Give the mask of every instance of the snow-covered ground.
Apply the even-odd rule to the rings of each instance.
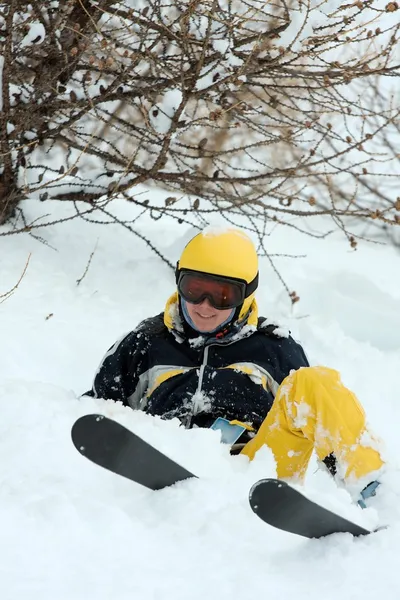
[[[372,429],[384,440],[389,469],[373,508],[362,511],[352,505],[349,496],[312,464],[306,486],[312,496],[335,504],[342,513],[364,525],[389,524],[388,529],[359,540],[343,534],[313,542],[275,530],[262,523],[249,509],[247,495],[252,482],[275,473],[269,451],[263,449],[250,465],[244,457],[230,457],[214,431],[180,429],[177,422],[163,422],[110,402],[77,397],[90,387],[97,364],[108,347],[145,317],[160,312],[174,287],[173,273],[141,240],[116,225],[104,227],[75,221],[39,231],[47,246],[26,234],[0,238],[0,295],[14,286],[30,252],[32,257],[26,274],[15,293],[0,306],[1,355],[0,370],[0,600],[109,600],[213,599],[224,600],[264,596],[271,600],[294,597],[298,600],[399,599],[400,472],[399,468],[400,444],[400,255],[392,248],[362,243],[352,252],[339,233],[322,242],[287,228],[276,229],[267,239],[269,251],[306,256],[297,259],[277,258],[277,264],[288,283],[302,298],[293,311],[267,259],[261,259],[260,314],[283,319],[304,346],[311,362],[340,369],[344,382],[355,391],[366,408]],[[88,412],[100,412],[119,420],[201,477],[155,494],[89,463],[74,450],[69,433],[75,419]],[[191,232],[187,226],[143,218],[139,223],[140,232],[157,240],[158,248],[174,263]],[[47,206],[33,201],[24,206],[31,219],[47,212]],[[84,280],[77,286],[93,250],[94,256]],[[60,217],[70,209],[64,202],[57,208]],[[122,204],[115,209],[127,213],[133,206]],[[168,195],[152,190],[149,194]]]

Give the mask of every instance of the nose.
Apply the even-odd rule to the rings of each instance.
[[[207,297],[203,299],[203,300],[198,306],[202,308],[206,308],[208,310],[214,310],[214,308]]]

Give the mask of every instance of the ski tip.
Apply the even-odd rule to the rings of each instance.
[[[87,414],[77,419],[74,423],[71,429],[71,435],[72,441],[75,447],[80,453],[84,455],[86,450],[84,445],[79,441],[85,438],[85,434],[86,428],[88,423],[93,423],[100,422],[105,419],[104,415],[98,414]]]
[[[278,488],[287,486],[286,482],[280,480],[275,478],[266,478],[259,480],[253,484],[250,490],[249,495],[250,499],[261,487],[265,489],[267,487],[278,487]]]
[[[287,487],[288,483],[275,478],[265,478],[254,483],[249,492],[249,504],[254,513],[259,516],[259,512],[265,501],[265,497],[275,497],[279,489]]]

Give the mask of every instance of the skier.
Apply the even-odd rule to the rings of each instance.
[[[121,402],[127,406],[169,419],[177,417],[185,427],[210,427],[219,416],[240,427],[243,433],[234,447],[251,460],[264,444],[268,445],[275,457],[278,477],[303,480],[313,449],[330,472],[359,494],[359,504],[364,507],[364,500],[374,493],[379,484],[376,479],[384,464],[371,434],[367,430],[365,413],[355,395],[341,383],[339,372],[325,367],[310,366],[303,349],[291,336],[263,317],[259,317],[255,294],[259,278],[257,253],[251,240],[244,232],[234,229],[215,231],[209,229],[195,236],[184,249],[176,267],[177,291],[169,298],[163,313],[145,320],[135,329],[112,346],[103,359],[94,379],[91,395]]]

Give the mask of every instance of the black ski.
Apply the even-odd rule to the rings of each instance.
[[[195,476],[191,473],[156,449],[134,433],[115,421],[102,415],[94,414],[89,414],[78,419],[74,424],[71,432],[72,440],[77,450],[84,456],[93,462],[117,474],[125,477],[152,490],[158,490]]]
[[[266,523],[279,529],[310,538],[320,538],[335,533],[346,532],[354,536],[367,535],[371,532],[323,507],[314,502],[286,483],[277,479],[263,479],[254,484],[250,491],[249,500],[252,510]]]

